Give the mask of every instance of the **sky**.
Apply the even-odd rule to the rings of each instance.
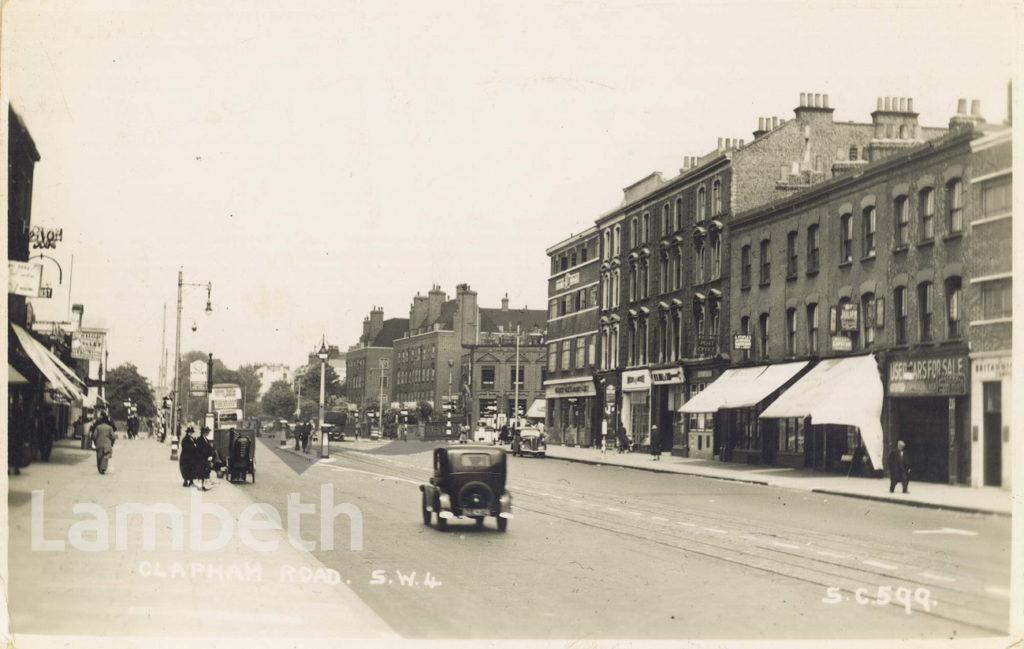
[[[58,286],[56,264],[44,259],[44,282],[54,285],[53,299],[33,301],[39,320],[67,320],[69,303],[85,304],[85,324],[107,328],[111,367],[130,361],[155,382],[163,346],[173,355],[177,280],[212,286],[212,315],[204,316],[205,288],[185,287],[182,316],[182,350],[210,350],[230,367],[268,361],[299,365],[322,338],[344,349],[358,341],[363,317],[378,304],[387,317],[407,317],[412,297],[438,283],[453,297],[457,283],[470,283],[482,306],[498,306],[506,292],[513,307],[545,308],[549,264],[544,249],[592,225],[596,217],[620,205],[623,188],[654,171],[676,176],[685,155],[704,155],[723,137],[750,139],[760,116],[791,118],[801,92],[829,93],[836,120],[867,122],[879,96],[912,97],[922,125],[945,126],[961,98],[978,99],[989,122],[1006,119],[1007,87],[1020,47],[1013,27],[1020,21],[1011,2],[683,2],[576,0],[557,2],[213,1],[6,0],[3,5],[2,91],[27,124],[42,157],[35,170],[32,224],[63,229],[63,240],[49,253],[62,267],[65,282]]]

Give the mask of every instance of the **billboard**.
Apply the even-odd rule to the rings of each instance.
[[[72,332],[71,347],[71,358],[93,361],[101,361],[103,353],[105,337],[105,332],[79,331]]]
[[[203,360],[195,360],[190,365],[190,393],[194,396],[201,396],[206,394],[207,390],[207,381],[208,371],[207,362]]]
[[[9,273],[8,277],[9,287],[9,293],[26,297],[38,297],[40,292],[42,266],[38,264],[9,260]]]

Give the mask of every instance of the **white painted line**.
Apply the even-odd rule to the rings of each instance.
[[[936,581],[949,582],[954,582],[957,580],[954,578],[925,571],[918,574],[924,578]]]
[[[368,475],[385,479],[389,479],[393,480],[417,485],[422,484],[422,481],[417,481],[394,476],[355,469],[342,467],[330,467],[332,471],[341,472],[354,472]]]
[[[657,521],[664,522],[666,522],[670,519],[664,518],[666,517],[655,516],[651,516],[651,519]]]
[[[723,534],[728,534],[728,531],[726,530],[719,529],[715,528],[703,527],[702,529],[709,532]]]
[[[842,554],[830,551],[824,550],[818,550],[817,554],[824,556],[827,556],[840,559],[848,558],[849,555]]]
[[[1010,591],[1004,588],[993,586],[986,586],[985,591],[987,593],[1001,597],[1005,599],[1010,599]]]
[[[972,537],[979,536],[977,532],[955,528],[944,527],[939,529],[929,530],[914,530],[913,534],[946,534],[968,536]]]
[[[776,541],[771,544],[778,547],[782,547],[790,549],[799,549],[800,547],[799,545]]]
[[[748,535],[743,535],[741,538],[745,540],[752,541],[757,541],[756,537],[755,537]]]
[[[891,564],[870,560],[861,561],[863,564],[887,570],[894,570],[898,568],[898,566]]]

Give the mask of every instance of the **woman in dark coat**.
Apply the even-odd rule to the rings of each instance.
[[[196,459],[198,452],[193,426],[188,426],[185,431],[185,434],[181,441],[179,453],[179,466],[181,474],[183,478],[183,487],[191,486],[195,477],[194,470]]]
[[[206,436],[209,429],[204,427],[201,433],[195,440],[196,454],[194,461],[193,475],[193,479],[200,479],[202,491],[208,490],[205,486],[205,480],[209,478],[212,459],[214,453],[213,446]]]

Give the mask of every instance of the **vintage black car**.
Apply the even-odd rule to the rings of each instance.
[[[532,428],[525,428],[513,439],[512,448],[513,454],[521,456],[527,455],[545,457],[547,448],[546,435],[538,429]]]
[[[437,515],[437,529],[445,529],[450,518],[473,518],[478,527],[483,525],[486,516],[496,517],[498,531],[505,531],[511,516],[511,495],[505,490],[507,462],[505,450],[492,446],[466,445],[455,447],[440,447],[435,449],[433,457],[434,474],[429,483],[419,486],[422,493],[422,514],[424,524],[430,525],[432,513]]]

